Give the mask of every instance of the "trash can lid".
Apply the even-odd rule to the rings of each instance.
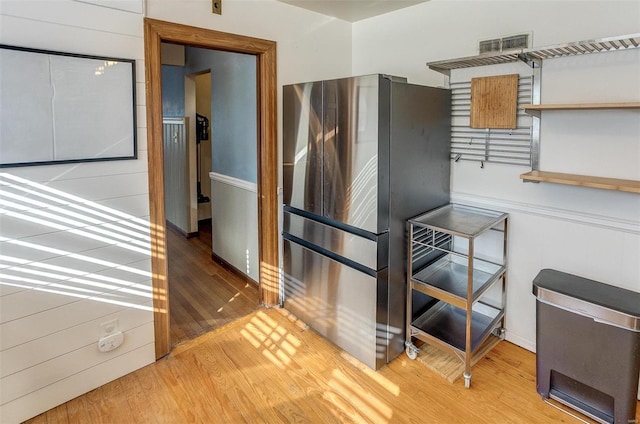
[[[538,296],[538,288],[555,292],[616,311],[638,318],[640,318],[640,293],[621,288],[551,269],[542,269],[533,280],[533,291],[534,295]]]

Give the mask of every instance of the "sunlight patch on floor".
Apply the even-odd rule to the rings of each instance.
[[[362,372],[369,378],[375,382],[381,387],[390,393],[395,396],[400,396],[400,386],[388,379],[378,372],[368,367],[362,363],[346,352],[341,352],[340,356],[345,360],[349,362],[354,366],[358,368],[360,372]]]
[[[291,357],[295,355],[301,343],[299,339],[291,334],[274,320],[262,311],[258,311],[250,321],[239,333],[255,348],[263,350],[261,353],[275,365],[281,369],[285,369],[287,365],[291,362]]]
[[[241,294],[242,293],[238,292],[228,300],[227,303],[230,303],[234,301],[237,297],[241,295]],[[224,306],[221,306],[216,312],[221,313],[223,310],[224,312]]]
[[[355,408],[362,416],[373,422],[380,423],[388,423],[393,415],[393,409],[374,395],[368,392],[356,382],[348,377],[341,371],[337,369],[332,372],[331,378],[328,383],[332,391],[349,401],[349,409]],[[342,402],[335,402],[336,396],[325,396],[326,399],[333,403],[336,407],[343,408]],[[345,409],[344,412],[349,413]]]

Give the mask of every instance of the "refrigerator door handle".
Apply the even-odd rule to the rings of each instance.
[[[373,277],[377,275],[376,271],[359,263],[337,254],[320,246],[310,243],[307,241],[288,233],[283,233],[283,239],[291,241],[323,256],[331,259],[341,264],[357,270]]]

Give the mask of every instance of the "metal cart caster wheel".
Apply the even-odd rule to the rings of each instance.
[[[500,327],[495,329],[494,328],[493,335],[495,336],[499,338],[501,339],[499,340],[505,340],[506,336],[506,329],[502,327]]]
[[[407,346],[405,350],[406,355],[410,358],[408,359],[414,360],[417,358],[418,354],[418,349],[413,346]]]
[[[465,379],[464,385],[465,383],[465,388],[468,389],[470,388],[471,379],[471,375],[464,375],[464,381]]]

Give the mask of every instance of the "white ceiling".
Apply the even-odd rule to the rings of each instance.
[[[354,22],[425,2],[430,0],[278,0],[282,2],[344,20]]]

